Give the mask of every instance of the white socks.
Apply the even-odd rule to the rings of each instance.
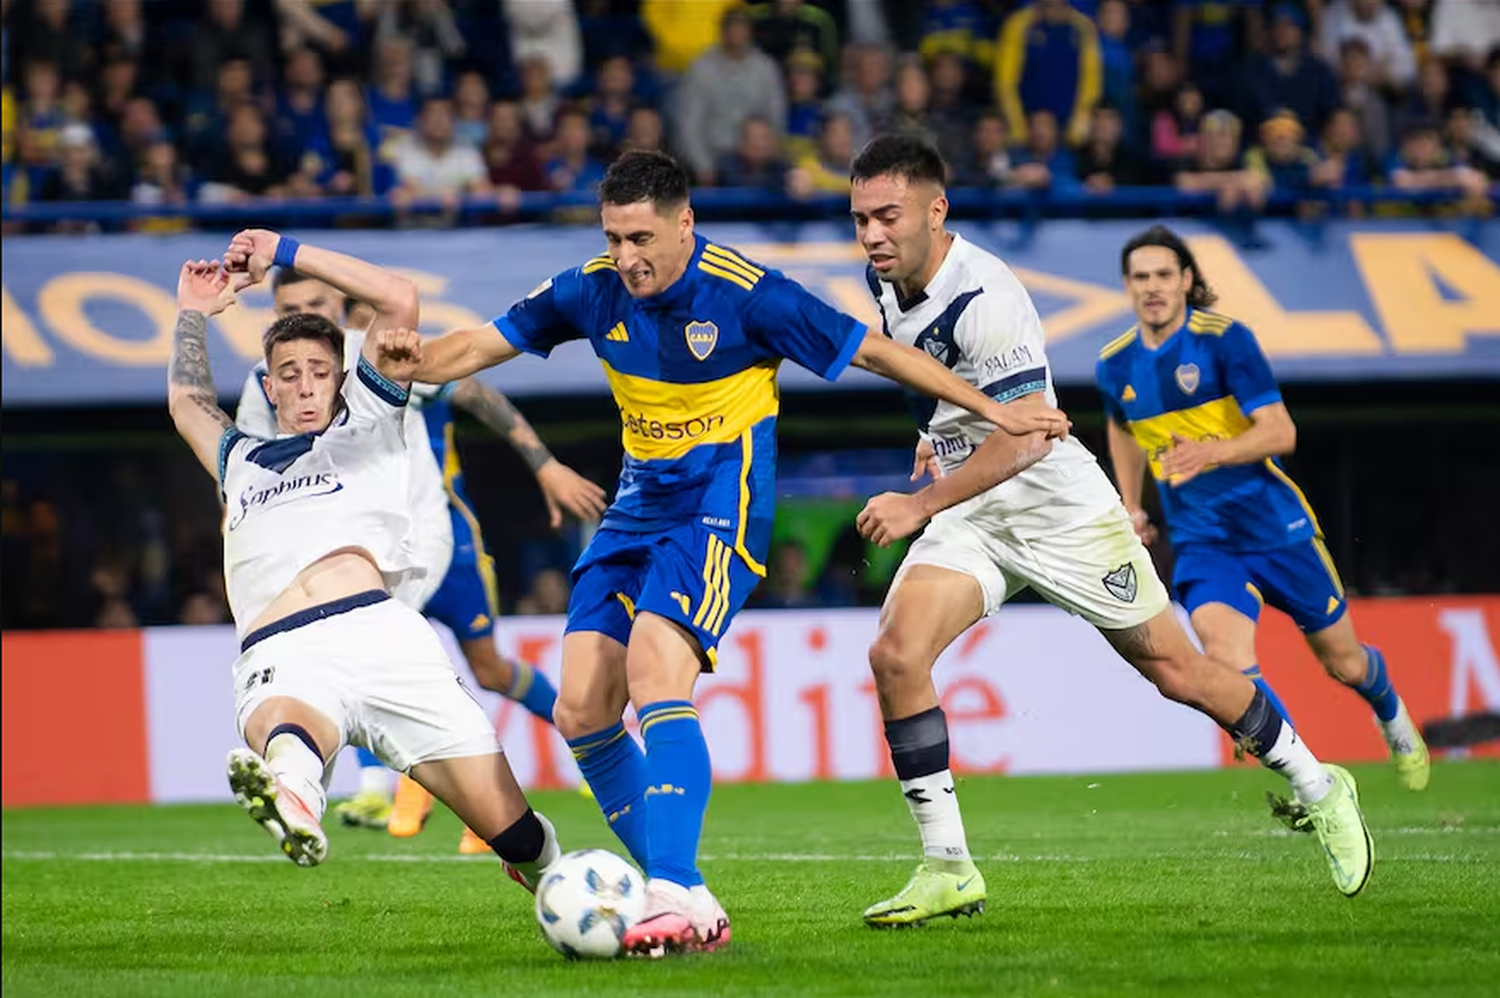
[[[321,758],[295,734],[284,732],[269,740],[264,757],[269,769],[321,819],[326,806],[326,793],[322,783],[324,764]]]
[[[1274,745],[1260,756],[1264,765],[1279,772],[1289,780],[1296,800],[1304,804],[1312,804],[1322,799],[1333,786],[1333,778],[1311,752],[1296,733],[1290,723],[1283,721],[1279,734]]]
[[[1386,744],[1392,751],[1406,753],[1411,751],[1417,740],[1417,731],[1403,701],[1396,715],[1391,721],[1379,721]]]
[[[963,824],[950,770],[945,769],[924,777],[900,781],[900,786],[921,835],[925,858],[954,862],[970,861],[970,857]]]
[[[388,799],[392,797],[391,776],[390,771],[382,766],[361,766],[360,773],[359,794],[375,794]]]

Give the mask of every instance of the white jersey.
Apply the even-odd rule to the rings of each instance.
[[[240,636],[305,568],[331,553],[348,548],[367,551],[393,590],[426,571],[414,561],[408,542],[411,513],[407,496],[411,465],[405,424],[407,393],[383,377],[363,359],[343,384],[344,405],[325,432],[268,439],[248,436],[236,428],[226,431],[220,447],[219,474],[225,503],[224,566],[228,600]],[[425,434],[411,443],[426,451]]]
[[[439,394],[441,387],[414,382],[404,416],[406,439],[410,442],[409,459],[410,536],[406,539],[416,564],[427,570],[396,588],[392,594],[419,612],[437,589],[448,569],[454,543],[448,496],[436,455],[426,442],[428,438],[421,404]],[[235,418],[238,429],[251,436],[272,440],[279,435],[274,410],[262,384],[267,368],[261,361],[248,373]],[[352,379],[366,335],[363,330],[345,330],[345,367]]]
[[[926,288],[911,301],[900,302],[893,284],[878,280],[873,269],[866,271],[888,334],[898,341],[924,350],[993,399],[1004,402],[1041,391],[1049,405],[1056,405],[1041,323],[1031,299],[1015,274],[997,257],[955,235],[944,260]],[[954,510],[984,509],[985,519],[1020,537],[1037,537],[1057,529],[1094,519],[1120,504],[1119,496],[1087,449],[1073,437],[1055,444],[1047,456],[1020,474],[959,506]],[[994,429],[993,424],[947,402],[911,395],[911,403],[923,436],[932,443],[945,474],[960,467]]]

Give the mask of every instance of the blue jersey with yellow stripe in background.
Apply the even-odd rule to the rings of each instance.
[[[623,466],[616,495],[601,528],[648,534],[695,522],[732,537],[733,549],[758,574],[763,573],[775,500],[775,423],[779,411],[778,366],[789,358],[831,382],[849,365],[862,339],[864,325],[826,304],[793,281],[699,235],[684,275],[656,297],[633,299],[607,254],[554,276],[493,323],[514,347],[542,356],[562,342],[586,337],[601,361],[622,419]]]
[[[1175,436],[1200,441],[1234,438],[1252,426],[1247,415],[1282,398],[1267,361],[1251,331],[1241,322],[1210,312],[1190,308],[1182,326],[1153,350],[1134,328],[1103,348],[1095,374],[1108,417],[1127,427],[1146,454],[1157,485],[1170,538],[1175,547],[1202,544],[1239,552],[1280,548],[1322,535],[1315,517],[1300,490],[1273,457],[1253,464],[1224,466],[1205,471],[1179,487],[1165,481],[1161,462]]]

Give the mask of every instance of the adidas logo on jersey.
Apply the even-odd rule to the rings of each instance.
[[[606,341],[619,342],[629,342],[629,336],[624,323],[622,321],[615,324],[608,332],[605,337]]]
[[[1121,402],[1132,402],[1138,397],[1132,385],[1127,384],[1124,388],[1121,394]]]
[[[1103,577],[1102,582],[1106,590],[1113,596],[1123,602],[1130,603],[1136,598],[1137,590],[1137,578],[1134,565],[1129,562],[1112,570]]]

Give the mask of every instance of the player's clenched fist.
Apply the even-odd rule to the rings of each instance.
[[[914,533],[927,523],[929,517],[916,495],[888,492],[871,498],[857,518],[856,526],[860,534],[883,548]]]
[[[422,338],[418,333],[407,329],[375,329],[367,336],[367,343],[373,346],[375,353],[374,363],[382,375],[400,384],[410,384],[422,359]]]
[[[244,229],[233,236],[224,255],[225,264],[231,272],[248,274],[253,284],[263,280],[276,255],[281,236],[274,231],[262,229]]]

